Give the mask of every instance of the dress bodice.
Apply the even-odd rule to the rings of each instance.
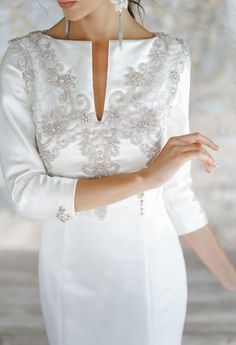
[[[166,122],[188,52],[181,40],[172,38],[168,35],[163,33],[155,33],[155,37],[137,40],[124,40],[124,51],[120,51],[115,40],[109,40],[109,47],[107,83],[103,117],[101,121],[97,120],[94,106],[92,80],[92,41],[80,41],[57,39],[50,37],[42,31],[34,31],[25,36],[10,41],[12,50],[23,57],[18,62],[26,83],[28,93],[31,99],[39,152],[49,174],[65,174],[82,178],[87,177],[100,177],[120,172],[143,168],[152,157],[160,151],[163,142],[166,126]]]
[[[31,200],[31,193],[38,183],[39,194],[49,192],[48,204],[38,217],[43,219],[46,211],[50,218],[56,217],[63,221],[80,216],[73,208],[74,193],[77,180],[87,178],[102,178],[106,176],[137,171],[148,166],[159,153],[169,136],[189,132],[188,110],[190,71],[190,56],[188,48],[183,40],[162,32],[155,32],[152,38],[123,40],[123,50],[119,50],[118,40],[109,40],[108,67],[104,112],[101,120],[97,119],[94,103],[92,65],[92,41],[81,41],[57,39],[46,34],[44,30],[35,30],[23,36],[11,39],[1,65],[2,91],[1,102],[2,112],[5,116],[2,125],[15,143],[15,150],[24,161],[10,161],[7,152],[2,152],[2,161],[5,166],[4,173],[13,202],[21,213],[24,208],[26,199]],[[108,209],[118,205],[124,205],[138,196],[140,200],[141,214],[143,214],[144,198],[149,210],[163,188],[157,188],[136,195],[125,200],[95,209],[97,216],[104,219]],[[189,164],[182,168],[189,184],[184,190],[193,199],[190,189],[191,182]],[[12,165],[17,170],[16,174],[11,169]],[[176,182],[181,181],[176,174]],[[20,179],[16,176],[21,171]]]

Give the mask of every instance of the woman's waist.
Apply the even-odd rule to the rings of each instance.
[[[158,210],[164,206],[162,194],[162,187],[138,193],[137,193],[129,197],[113,203],[103,206],[83,211],[80,212],[78,217],[88,217],[92,219],[103,221],[113,220],[117,218],[120,220],[123,218],[129,217],[140,218],[140,220],[151,216],[157,214]]]
[[[64,223],[58,220],[55,220],[51,222],[45,222],[44,227],[48,231],[53,228],[57,233],[61,229],[62,233],[66,228],[69,232],[74,228],[76,233],[78,230],[87,229],[86,231],[106,231],[113,232],[120,231],[120,229],[125,229],[128,233],[133,232],[133,229],[143,229],[143,231],[154,231],[160,234],[162,233],[166,236],[172,236],[176,234],[172,223],[167,213],[163,197],[162,188],[146,191],[142,194],[135,194],[127,198],[114,203],[109,204],[105,206],[86,210],[78,212],[77,218],[72,218]]]

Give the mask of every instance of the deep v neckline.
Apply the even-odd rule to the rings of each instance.
[[[103,121],[107,107],[107,98],[109,86],[110,76],[110,60],[111,48],[111,44],[110,40],[108,40],[107,47],[107,65],[105,77],[105,86],[103,102],[102,111],[102,115],[100,119],[99,119],[96,111],[95,92],[94,84],[95,80],[94,75],[95,75],[94,70],[94,45],[93,41],[89,41],[90,43],[90,48],[89,61],[91,80],[91,86],[92,104],[93,110],[95,117],[96,122],[100,123],[103,122]]]
[[[89,50],[89,58],[88,56],[89,64],[89,71],[88,71],[90,79],[90,87],[89,85],[90,90],[92,109],[93,110],[89,112],[94,116],[94,121],[98,124],[103,124],[105,120],[108,107],[108,97],[110,84],[111,74],[111,61],[114,51],[118,51],[118,39],[108,39],[107,60],[107,65],[106,80],[104,96],[103,105],[103,113],[100,120],[97,116],[95,104],[94,80],[93,73],[93,40],[73,40],[64,38],[62,39],[53,37],[47,34],[47,29],[43,30],[36,30],[36,32],[39,32],[49,38],[56,41],[72,43],[77,44],[88,44]],[[119,54],[123,54],[125,49],[125,43],[141,41],[151,41],[157,38],[158,32],[152,32],[154,36],[146,38],[136,39],[123,39],[123,43],[124,47],[122,53],[120,51]],[[116,48],[115,43],[117,46]]]
[[[91,86],[91,95],[92,101],[93,115],[94,113],[96,123],[100,123],[103,122],[105,111],[106,110],[107,96],[108,83],[110,79],[110,41],[108,38],[106,54],[107,53],[106,61],[105,82],[105,88],[103,93],[102,94],[103,99],[102,100],[102,113],[101,118],[98,118],[98,115],[96,110],[96,106],[97,102],[95,99],[95,67],[94,69],[95,63],[95,52],[94,54],[95,46],[96,42],[95,44],[92,40],[88,41],[90,42],[89,47],[89,70],[91,83],[90,88]],[[69,38],[71,22],[66,18],[65,17],[64,26],[64,39],[68,40]]]

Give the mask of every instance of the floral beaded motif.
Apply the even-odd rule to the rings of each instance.
[[[171,37],[167,34],[158,32],[147,55],[137,67],[129,66],[123,75],[124,85],[123,90],[115,90],[109,96],[107,109],[104,109],[104,120],[97,122],[92,109],[92,102],[86,94],[76,88],[76,77],[70,69],[66,68],[60,60],[51,40],[47,35],[42,35],[43,31],[38,30],[21,37],[10,40],[12,51],[18,54],[18,66],[22,73],[32,105],[34,119],[36,127],[36,136],[39,153],[45,165],[48,174],[53,174],[53,162],[67,146],[75,142],[79,145],[81,154],[86,159],[80,168],[88,178],[100,178],[119,173],[121,166],[114,159],[119,153],[121,139],[126,139],[133,145],[139,148],[145,159],[145,163],[143,167],[147,167],[159,153],[162,147],[166,130],[166,122],[172,107],[172,102],[175,96],[186,59],[189,55],[189,50],[182,39]],[[41,77],[44,83],[45,78],[56,101],[50,108],[45,110],[43,105],[47,103],[47,94],[43,94],[36,81]],[[107,213],[107,206],[95,208],[95,212],[100,219],[104,219]],[[144,193],[136,194],[140,200],[140,210],[143,215]],[[60,208],[59,215],[66,210]]]
[[[61,206],[60,205],[56,214],[56,217],[63,222],[65,222],[69,220],[70,219],[70,215],[66,213],[66,209]]]

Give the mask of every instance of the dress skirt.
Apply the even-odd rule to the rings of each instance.
[[[125,206],[122,215],[122,201],[112,205],[120,205],[113,208],[103,222],[95,218],[90,211],[81,212],[80,217],[64,224],[57,221],[48,221],[44,224],[39,254],[39,272],[40,294],[42,308],[46,331],[50,345],[180,345],[186,314],[187,292],[186,267],[180,241],[160,199],[158,209],[142,216],[135,216],[133,212],[129,212]]]

